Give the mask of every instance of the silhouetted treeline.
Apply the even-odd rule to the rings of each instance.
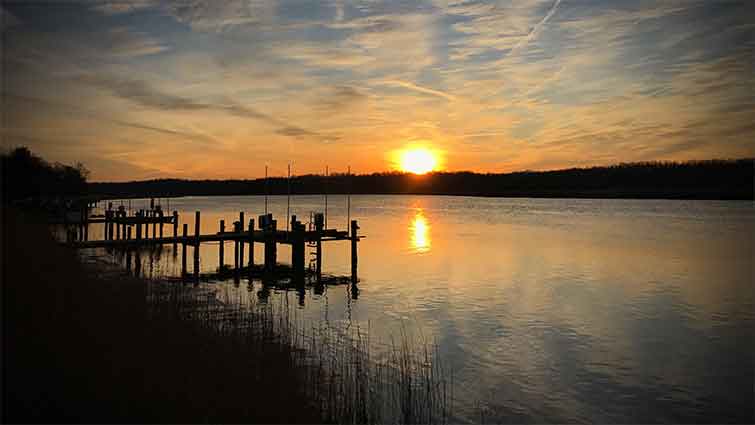
[[[304,175],[291,178],[291,193],[296,194],[346,193],[361,194],[424,194],[515,197],[572,197],[627,198],[710,199],[753,199],[754,159],[676,162],[650,162],[621,164],[604,167],[578,168],[537,172],[530,171],[501,174],[482,174],[470,172],[436,172],[421,176],[397,172],[356,175],[337,174],[326,177],[319,175]],[[90,183],[90,193],[110,197],[160,197],[194,195],[219,195],[286,194],[288,190],[287,178],[274,177],[267,180],[192,180],[166,179],[119,183]]]
[[[45,198],[52,198],[78,196],[86,193],[88,172],[84,166],[79,163],[74,166],[70,166],[58,163],[51,164],[40,157],[35,155],[27,147],[19,147],[6,154],[1,155],[3,202],[22,200],[39,200]]]

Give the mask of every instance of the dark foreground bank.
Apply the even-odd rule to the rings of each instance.
[[[243,344],[236,338],[224,337],[196,323],[176,318],[167,310],[163,312],[147,308],[145,282],[125,275],[102,275],[81,265],[75,253],[54,243],[45,226],[31,214],[6,209],[2,234],[3,358],[3,423],[128,422],[163,422],[312,423],[320,422],[318,411],[308,401],[300,385],[301,371],[290,361],[291,355],[282,344]]]

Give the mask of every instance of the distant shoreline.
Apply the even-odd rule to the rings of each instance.
[[[208,196],[278,195],[297,195],[347,194],[362,195],[429,195],[454,196],[545,198],[719,200],[754,200],[755,160],[751,159],[677,162],[661,162],[622,164],[606,167],[578,168],[551,171],[496,174],[484,174],[468,172],[437,172],[421,175],[395,172],[358,175],[335,174],[327,177],[320,175],[305,175],[292,177],[290,181],[284,177],[246,180],[196,180],[166,179],[126,182],[100,182],[88,184],[88,194],[105,198]]]

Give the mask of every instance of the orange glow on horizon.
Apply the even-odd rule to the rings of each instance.
[[[398,153],[398,166],[400,170],[420,175],[439,169],[439,161],[437,153],[434,152],[429,149],[421,147],[412,147]]]

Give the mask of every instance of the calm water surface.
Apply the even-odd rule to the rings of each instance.
[[[347,286],[330,287],[320,296],[308,289],[300,312],[306,320],[369,328],[377,351],[403,328],[413,338],[438,343],[443,358],[454,370],[457,421],[572,422],[649,422],[752,421],[754,352],[753,253],[755,218],[753,202],[529,199],[504,199],[422,196],[353,196],[351,214],[367,237],[359,246],[359,295],[355,300]],[[264,211],[263,197],[190,197],[170,200],[170,209],[176,209],[193,230],[193,211],[202,211],[202,232],[216,232],[221,218],[230,226],[242,210],[252,218]],[[349,275],[349,242],[325,243],[323,272]],[[155,276],[180,274],[180,256],[164,255],[143,266],[145,273]],[[301,218],[324,208],[322,196],[294,196],[290,211]],[[330,196],[328,226],[346,229],[346,199]],[[218,266],[217,245],[202,245],[201,271],[214,271]],[[285,223],[286,197],[271,197],[268,205],[280,223]],[[229,291],[248,291],[229,282],[217,282],[217,287]],[[282,246],[278,255],[280,262],[290,262],[290,250]],[[232,244],[226,245],[226,263],[232,263]],[[271,297],[294,297],[290,292],[276,291]],[[136,199],[132,207],[143,209],[147,202]],[[263,255],[259,243],[255,253],[258,263]]]

